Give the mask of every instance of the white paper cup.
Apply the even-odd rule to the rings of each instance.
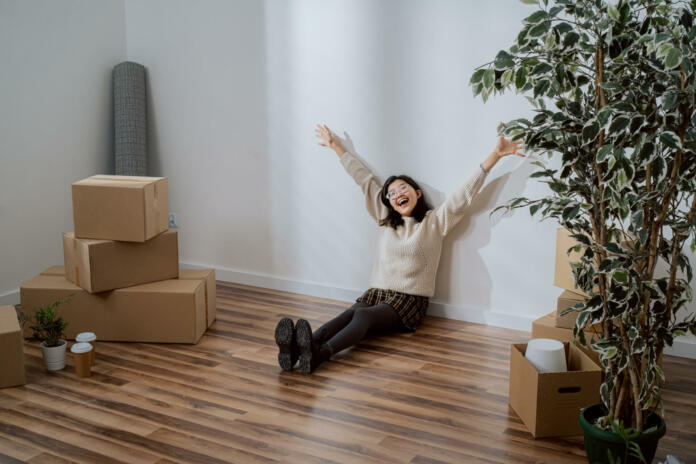
[[[90,343],[93,348],[90,352],[90,365],[94,367],[95,361],[96,347],[96,343],[97,336],[92,332],[83,332],[76,335],[75,341],[83,343]]]
[[[565,352],[563,343],[557,340],[540,338],[530,340],[526,349],[525,356],[534,367],[540,372],[563,372],[567,371]]]

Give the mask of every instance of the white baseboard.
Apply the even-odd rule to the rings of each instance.
[[[16,289],[0,294],[0,306],[7,305],[16,305],[20,303],[20,296],[19,289]]]
[[[218,280],[302,294],[331,299],[347,301],[354,301],[363,291],[329,286],[317,283],[300,281],[277,277],[259,273],[254,273],[190,262],[182,262],[181,267],[198,268],[214,268]],[[428,312],[429,315],[517,330],[530,332],[532,323],[535,317],[492,311],[484,311],[479,309],[439,302],[431,300]],[[665,354],[669,355],[696,359],[696,339],[688,336],[678,338],[672,347],[665,347]]]

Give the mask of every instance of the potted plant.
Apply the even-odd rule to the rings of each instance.
[[[530,176],[548,184],[549,195],[538,199],[514,198],[498,208],[509,210],[528,206],[531,215],[556,219],[578,242],[571,250],[580,252],[581,260],[572,264],[575,282],[589,296],[570,310],[578,313],[574,334],[576,341],[587,346],[583,330],[599,323],[601,328],[589,345],[598,353],[605,374],[600,393],[602,403],[582,411],[581,421],[585,429],[585,444],[590,462],[608,462],[607,451],[616,444],[612,458],[624,459],[626,447],[623,438],[639,444],[644,460],[651,462],[658,439],[665,433],[660,387],[665,378],[657,360],[677,336],[696,331],[694,316],[679,319],[679,312],[691,298],[692,267],[682,248],[689,242],[692,253],[696,248],[696,86],[695,81],[696,1],[624,0],[608,3],[603,0],[522,0],[539,7],[527,17],[513,45],[473,72],[471,79],[474,94],[484,97],[511,89],[524,94],[533,106],[534,118],[518,118],[500,125],[500,132],[517,140],[523,139],[528,154],[548,154],[548,162],[541,156],[532,163],[540,168]],[[595,450],[594,436],[609,438]],[[624,437],[614,431],[622,428]]]
[[[34,313],[34,317],[35,325],[29,326],[34,332],[34,337],[41,341],[41,345],[43,356],[47,370],[52,371],[62,370],[65,366],[65,360],[67,343],[62,337],[67,324],[57,313],[56,309],[59,305],[68,301],[71,297],[70,296],[54,302],[44,307],[36,309]]]

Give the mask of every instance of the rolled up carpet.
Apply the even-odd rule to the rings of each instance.
[[[145,67],[137,63],[131,62],[124,62],[115,66],[113,72],[114,122],[115,175],[147,176],[147,116]]]

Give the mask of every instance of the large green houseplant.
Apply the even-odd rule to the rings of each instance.
[[[531,176],[549,185],[549,196],[535,199],[515,198],[499,208],[512,209],[528,207],[531,214],[555,219],[573,234],[582,259],[572,267],[576,283],[590,297],[572,309],[578,315],[574,333],[577,341],[586,345],[583,330],[599,322],[602,329],[590,346],[598,352],[606,375],[600,390],[604,410],[594,425],[610,430],[612,421],[641,432],[653,427],[648,418],[662,411],[660,387],[665,378],[658,362],[665,346],[672,345],[674,338],[696,329],[694,315],[682,320],[675,317],[691,298],[692,268],[683,248],[696,249],[696,110],[695,66],[696,62],[696,1],[640,0],[605,1],[601,0],[522,0],[539,7],[527,17],[513,45],[473,72],[471,83],[475,95],[488,96],[511,89],[525,95],[533,106],[534,118],[520,118],[500,125],[501,133],[524,141],[527,152],[548,155],[548,161],[533,161],[540,169]]]

